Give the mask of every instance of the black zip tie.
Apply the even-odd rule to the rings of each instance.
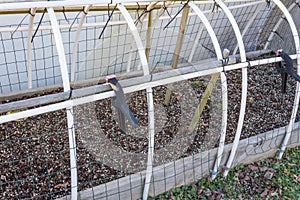
[[[175,15],[167,24],[163,29],[164,30],[169,26],[174,19],[178,16],[188,3],[190,1],[187,1],[182,7]]]
[[[271,1],[270,0],[266,0],[267,6],[267,7],[271,7],[270,6]]]
[[[64,17],[67,22],[68,24],[69,22],[69,21],[66,16],[65,9],[64,5],[63,7],[63,13]]]
[[[283,41],[284,41],[284,38],[276,31],[272,31]]]
[[[251,64],[249,60],[245,61],[249,64],[248,65],[247,67],[251,67]]]
[[[31,42],[32,43],[34,38],[36,35],[39,28],[41,24],[46,11],[46,8],[44,8],[44,10],[40,20],[36,29],[32,37]]]
[[[212,50],[202,44],[200,45],[207,50],[212,53],[216,56],[216,53]]]
[[[221,59],[223,71],[222,69],[223,74],[224,72],[225,77],[227,77],[226,70],[225,72],[225,67],[227,64],[225,59]]]
[[[284,16],[280,17],[288,23],[288,21],[286,17]]]
[[[33,17],[36,15],[31,13],[31,12],[31,9],[27,12]]]
[[[117,6],[117,3],[114,8],[109,16],[109,17],[104,26],[100,34],[98,39],[101,39],[102,35],[103,35],[104,31],[106,28],[109,22],[110,21],[113,14]]]
[[[11,39],[13,39],[13,37],[14,33],[18,30],[21,25],[30,12],[24,16],[16,28],[11,34]]]
[[[172,17],[169,12],[166,6],[165,5],[166,2],[164,0],[163,4],[163,8],[167,13],[170,18],[172,18]]]
[[[85,8],[84,5],[82,11],[86,16],[88,13],[89,12],[85,12]]]
[[[212,13],[218,10],[219,6],[220,7],[215,0],[214,0],[214,4],[211,12]]]
[[[70,90],[68,100],[70,100],[72,96],[72,93],[73,91],[71,87]]]
[[[295,2],[298,7],[300,8],[300,3],[299,2]]]

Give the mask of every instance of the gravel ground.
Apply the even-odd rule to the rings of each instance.
[[[1,199],[20,199],[25,198],[48,199],[70,194],[70,181],[68,137],[66,113],[62,110],[48,113],[18,121],[0,124],[0,188],[2,195]],[[139,121],[139,128],[128,127],[128,134],[121,134],[115,121],[115,112],[111,105],[110,99],[75,107],[73,112],[75,121],[76,131],[78,175],[79,189],[82,190],[113,180],[131,173],[145,169],[148,143],[147,127],[148,121],[146,91],[140,91],[128,96],[128,104]],[[174,87],[170,107],[163,106],[164,94],[167,87],[161,86],[154,89],[154,97],[156,125],[155,143],[156,149],[155,166],[182,156],[216,147],[218,143],[218,132],[221,128],[216,125],[220,120],[220,106],[221,101],[219,89],[215,91],[206,106],[195,131],[191,133],[187,132],[189,120],[193,115],[193,109],[199,102],[210,77],[202,77],[183,82]],[[293,79],[289,78],[286,95],[281,93],[280,76],[272,64],[249,68],[247,107],[242,135],[242,139],[283,126],[288,124],[293,104],[295,87],[296,83]],[[240,108],[241,80],[241,71],[227,71],[229,104],[228,111],[228,125],[226,142],[229,143],[233,141]]]

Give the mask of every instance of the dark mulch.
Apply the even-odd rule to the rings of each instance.
[[[61,110],[0,125],[0,190],[4,199],[19,199],[24,198],[49,199],[70,194],[70,172],[69,145],[66,112]],[[289,121],[293,104],[295,87],[296,83],[292,78],[288,79],[287,94],[281,94],[280,77],[273,65],[263,65],[249,68],[247,107],[242,135],[242,139],[280,127],[287,125]],[[129,174],[124,171],[120,171],[102,163],[95,154],[86,148],[86,144],[77,136],[77,157],[79,190],[83,190],[118,178]],[[125,135],[120,132],[115,121],[115,115],[112,108],[110,99],[98,101],[94,104],[98,122],[106,138],[119,148],[129,152],[147,154],[148,141],[147,136],[141,137],[134,135]],[[184,105],[180,100],[185,91],[173,93],[169,107],[163,107],[163,103],[166,87],[161,86],[154,89],[154,104],[162,107],[165,111],[165,116],[156,116],[156,121],[162,117],[166,119],[160,131],[155,134],[155,142],[156,150],[161,149],[172,142],[180,128],[183,115],[182,110]],[[211,112],[212,108],[216,108],[215,101],[209,99],[196,129],[193,133],[193,143],[180,154],[186,155],[218,146],[218,133],[212,137],[209,131],[214,121]],[[229,143],[233,141],[239,115],[241,92],[241,70],[227,72],[228,84],[228,125],[226,142]],[[138,119],[141,126],[147,127],[148,121],[146,91],[142,91],[131,94],[128,103],[131,109]],[[188,81],[199,103],[209,77],[194,78]],[[75,134],[88,134],[89,131]],[[80,130],[85,130],[81,126]],[[89,127],[85,127],[87,131]]]

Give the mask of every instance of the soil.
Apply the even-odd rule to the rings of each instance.
[[[17,121],[6,123],[0,125],[0,188],[3,199],[21,199],[25,198],[46,199],[56,198],[70,194],[70,158],[68,133],[66,113],[63,109]],[[146,91],[139,91],[127,96],[129,106],[139,122],[139,129],[134,129],[129,125],[128,132],[135,132],[139,134],[124,134],[119,130],[115,112],[111,104],[111,98],[95,102],[91,105],[82,105],[74,109],[76,135],[78,175],[79,191],[125,176],[138,170],[146,169],[143,158],[133,171],[127,170],[129,167],[133,167],[134,163],[120,162],[131,166],[116,168],[104,160],[105,154],[101,149],[110,147],[106,146],[101,147],[101,140],[97,141],[101,135],[113,145],[107,152],[111,151],[115,148],[124,153],[128,152],[146,156],[148,149],[148,139],[147,132],[148,117]],[[247,138],[288,124],[293,106],[296,83],[290,76],[288,81],[286,94],[282,94],[280,76],[273,65],[263,65],[248,68],[248,86],[246,114],[241,139]],[[198,104],[206,87],[209,77],[201,77],[182,82],[191,86],[191,90],[187,91],[185,88],[173,92],[169,106],[163,105],[166,86],[160,86],[153,89],[155,107],[157,107],[163,111],[160,115],[155,115],[158,130],[155,134],[155,150],[162,150],[181,138],[177,135],[185,132],[194,111],[190,110],[186,106]],[[164,155],[164,159],[155,158],[155,165],[184,156],[203,151],[217,146],[220,127],[216,125],[221,116],[218,113],[220,101],[220,88],[213,92],[215,96],[210,98],[200,118],[196,129],[188,135],[192,141],[189,146],[184,147],[176,145],[170,155]],[[226,139],[226,143],[231,143],[234,138],[239,115],[241,96],[241,70],[227,72],[228,86],[228,125]],[[188,91],[193,98],[183,98]],[[164,123],[160,124],[160,119],[164,119]],[[98,145],[99,149],[93,148]]]

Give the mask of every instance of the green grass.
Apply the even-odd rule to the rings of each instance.
[[[300,146],[292,149],[287,149],[282,159],[280,161],[273,158],[267,159],[247,165],[240,165],[231,170],[226,178],[225,178],[220,175],[213,181],[209,178],[204,178],[197,182],[190,185],[177,188],[175,188],[165,193],[155,197],[149,197],[149,200],[162,200],[167,199],[178,200],[201,199],[292,199],[290,200],[300,199]]]

